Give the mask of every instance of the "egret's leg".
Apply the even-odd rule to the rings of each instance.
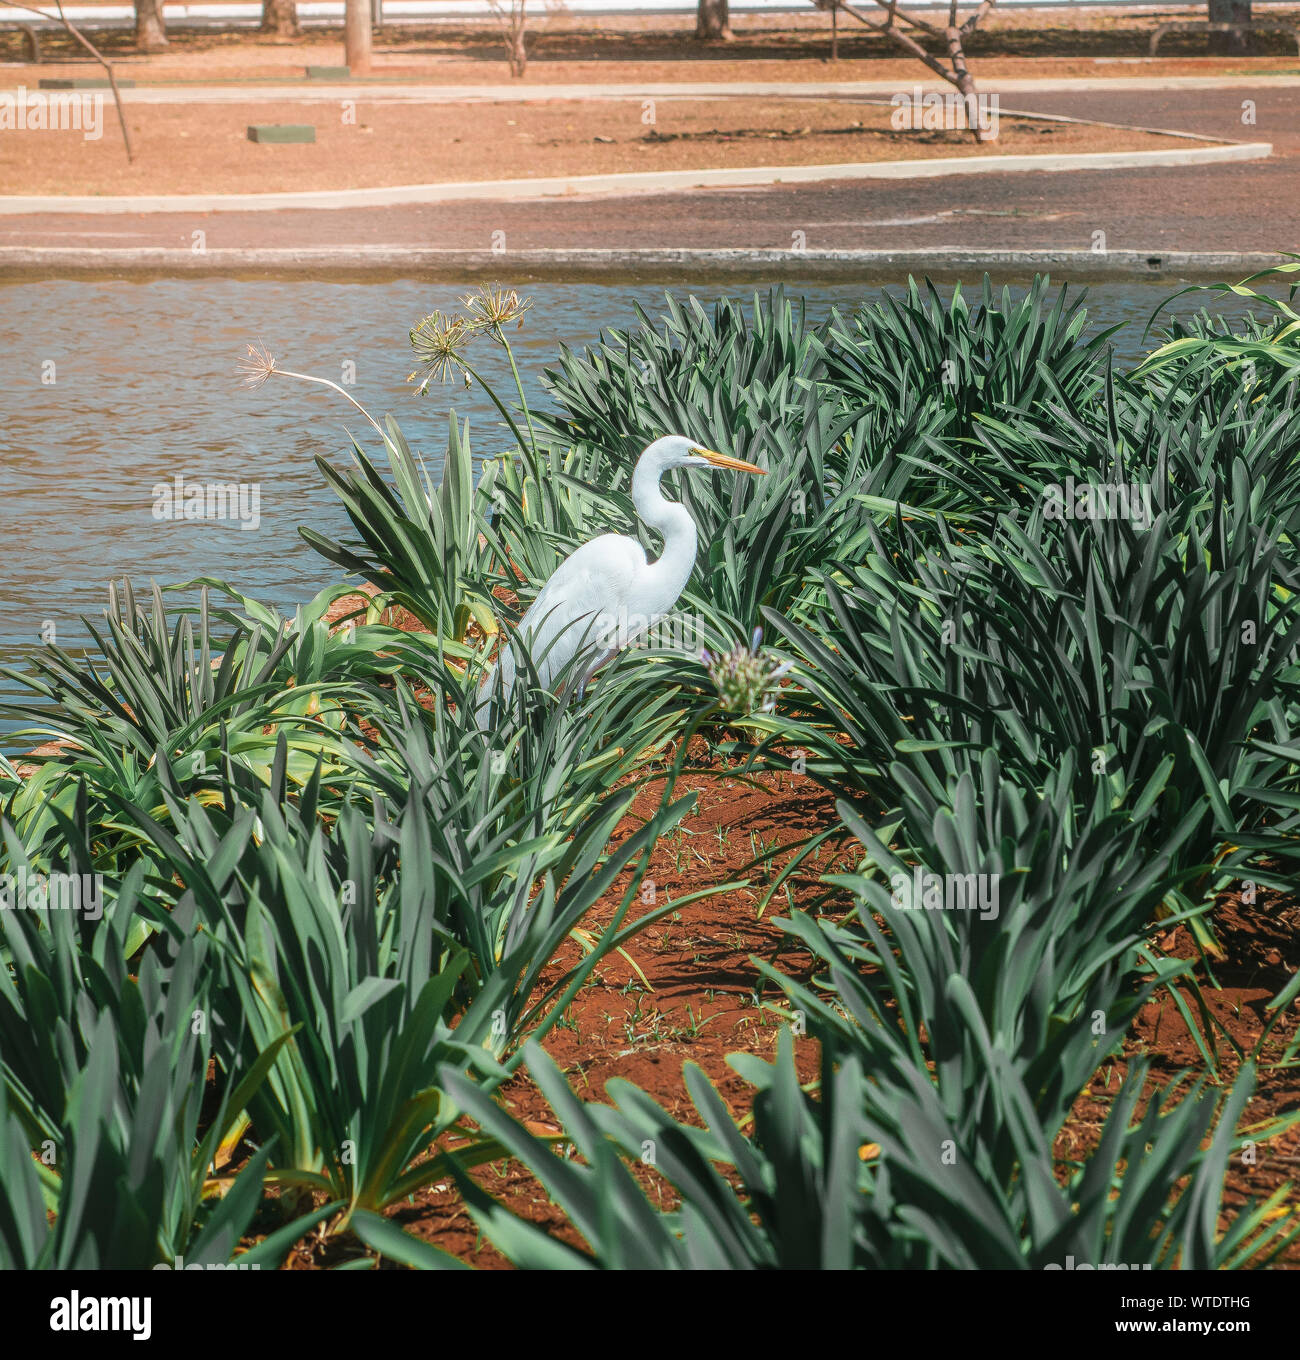
[[[617,655],[618,649],[614,648],[605,651],[597,657],[591,666],[587,668],[577,687],[576,697],[580,702],[585,693],[586,686],[593,677],[596,671],[606,664]]]

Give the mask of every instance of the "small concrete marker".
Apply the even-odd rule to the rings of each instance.
[[[39,78],[38,88],[48,90],[110,89],[111,85],[107,78]],[[134,88],[136,82],[129,80],[116,80],[118,89]]]
[[[349,66],[313,65],[307,65],[306,70],[307,79],[330,80],[346,80],[351,78],[351,72]]]
[[[286,144],[291,143],[314,143],[316,139],[316,131],[314,125],[249,125],[247,129],[247,139],[256,143]]]

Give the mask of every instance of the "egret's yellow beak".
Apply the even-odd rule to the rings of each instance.
[[[760,475],[766,475],[765,470],[751,463],[728,456],[721,453],[693,445],[691,452],[705,459],[711,464],[718,467]]]

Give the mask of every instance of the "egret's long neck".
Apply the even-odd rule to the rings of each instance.
[[[647,569],[654,602],[649,612],[663,612],[670,609],[685,588],[694,566],[697,548],[697,533],[693,519],[685,507],[666,498],[660,488],[661,469],[643,458],[635,469],[632,482],[632,500],[641,520],[663,536],[663,550],[657,561]]]

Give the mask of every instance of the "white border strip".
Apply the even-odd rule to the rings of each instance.
[[[954,175],[1144,169],[1259,160],[1272,155],[1272,144],[1262,142],[1166,150],[1038,155],[980,156],[907,161],[688,170],[443,183],[385,188],[271,193],[137,196],[0,196],[0,214],[123,214],[196,213],[304,209],[327,210],[431,204],[464,200],[523,200],[556,197],[668,193],[703,188],[739,188],[851,180],[928,178]]]

